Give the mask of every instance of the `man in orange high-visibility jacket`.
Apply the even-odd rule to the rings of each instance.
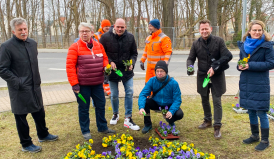
[[[102,20],[101,24],[101,28],[99,28],[98,33],[97,31],[94,35],[98,42],[99,42],[100,39],[102,35],[103,34],[109,31],[109,29],[111,25],[110,21],[106,19]]]
[[[97,31],[94,35],[94,37],[97,39],[98,43],[101,37],[104,33],[108,32],[111,25],[110,21],[106,19],[105,19],[103,20],[102,20],[101,24],[101,28],[99,28],[98,33]],[[106,76],[104,76],[105,80],[104,78],[104,82],[103,86],[105,94],[110,95],[111,93],[108,81],[108,77]]]
[[[154,19],[149,22],[148,28],[151,34],[151,35],[146,38],[146,44],[144,52],[140,61],[140,66],[142,70],[145,70],[144,65],[144,64],[147,58],[147,66],[145,82],[147,83],[150,78],[155,76],[155,66],[158,61],[162,60],[169,64],[170,59],[172,54],[172,44],[170,38],[166,35],[164,34],[160,28],[160,22],[158,19]]]

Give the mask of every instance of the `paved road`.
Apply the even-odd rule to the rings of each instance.
[[[58,82],[67,81],[66,70],[65,72],[66,57],[67,53],[39,53],[38,59],[39,61],[39,68],[42,81],[42,83]],[[173,77],[178,77],[187,76],[186,71],[186,60],[188,56],[189,55],[173,55],[169,66],[169,74]],[[236,63],[238,59],[238,55],[234,55],[232,62],[230,62],[230,68],[226,71],[226,75],[229,76],[239,76],[240,72],[235,69],[236,67]],[[138,78],[145,77],[145,71],[141,70],[139,66],[139,62],[143,52],[139,52],[138,58],[135,69],[134,70],[135,76],[133,77]],[[0,87],[6,87],[6,82],[2,79],[0,77]],[[195,68],[196,70],[197,68],[197,63],[196,61]]]

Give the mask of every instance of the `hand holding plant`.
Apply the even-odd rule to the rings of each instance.
[[[246,63],[247,64],[250,57],[250,53],[246,59],[246,57],[243,59],[238,61],[238,65],[240,66],[241,65],[244,69],[246,67]]]
[[[126,68],[125,71],[127,71],[132,64],[132,59],[130,60],[125,60],[127,61],[122,60],[125,67]]]
[[[112,69],[110,64],[108,64],[105,69],[105,73],[106,75],[110,75],[111,73],[111,69]]]
[[[168,106],[165,106],[165,109],[162,109],[160,106],[159,109],[162,113],[163,115],[167,115],[166,114],[168,111]]]

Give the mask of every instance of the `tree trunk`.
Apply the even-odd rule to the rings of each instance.
[[[45,22],[44,7],[44,0],[42,0],[41,2],[42,4],[41,5],[42,9],[41,7],[42,11],[42,19],[41,23],[42,33],[42,42],[43,48],[46,48],[46,42],[45,27]]]
[[[168,36],[169,36],[172,42],[173,42],[173,35],[174,19],[173,11],[174,9],[174,0],[162,0],[163,13],[162,15],[163,19],[162,24],[164,28],[163,27],[163,32]]]
[[[6,0],[6,7],[7,21],[10,22],[11,20],[11,12],[10,7],[11,9],[10,0]],[[8,35],[7,33],[8,38],[11,38],[12,33],[11,32],[11,28],[9,24],[8,27]]]
[[[208,0],[208,4],[209,8],[208,7],[209,14],[208,18],[211,22],[211,24],[213,27],[212,35],[215,35],[216,36],[218,31],[217,22],[217,11],[218,1],[216,0]]]

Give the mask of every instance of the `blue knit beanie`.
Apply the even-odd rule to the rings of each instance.
[[[160,29],[160,21],[158,19],[154,19],[150,21],[149,24],[150,24],[157,29]]]

